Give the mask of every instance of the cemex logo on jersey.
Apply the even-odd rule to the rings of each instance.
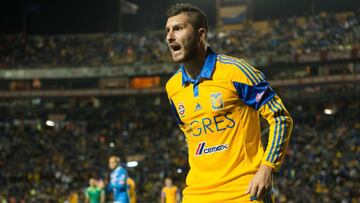
[[[209,154],[218,152],[223,151],[228,149],[228,144],[219,144],[221,145],[205,148],[206,142],[201,142],[203,143],[199,143],[199,144],[196,151],[195,155],[198,156],[202,155],[203,154]]]

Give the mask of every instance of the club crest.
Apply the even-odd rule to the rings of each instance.
[[[224,108],[224,105],[221,92],[216,92],[218,93],[212,93],[210,96],[211,103],[212,105],[212,109],[215,110],[220,110]]]

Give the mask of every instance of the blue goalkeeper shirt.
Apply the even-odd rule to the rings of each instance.
[[[129,198],[127,190],[127,181],[128,175],[126,170],[120,166],[118,166],[111,174],[110,178],[110,182],[107,189],[113,192],[113,195],[114,203],[129,203]]]

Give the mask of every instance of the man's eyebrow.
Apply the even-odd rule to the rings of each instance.
[[[165,30],[170,28],[171,27],[179,26],[183,26],[185,25],[181,22],[175,24],[173,24],[165,27]]]
[[[185,25],[181,22],[177,23],[172,25],[166,26],[164,30],[165,30],[166,33],[171,27],[181,26],[183,26]]]

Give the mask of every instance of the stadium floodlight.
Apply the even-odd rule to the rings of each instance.
[[[324,109],[324,113],[327,115],[332,115],[333,113],[334,112],[330,109]]]
[[[128,162],[127,163],[127,167],[131,167],[129,168],[133,167],[136,167],[138,165],[138,161],[130,161]]]
[[[180,168],[178,168],[177,171],[178,174],[181,174],[182,173],[182,169]]]
[[[55,122],[50,120],[47,120],[45,123],[46,125],[50,127],[54,127],[55,126]]]

